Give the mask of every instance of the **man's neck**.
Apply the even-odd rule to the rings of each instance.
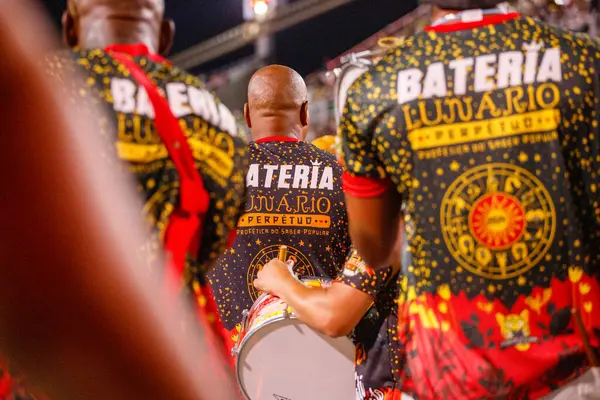
[[[120,44],[133,44],[140,43],[146,45],[151,53],[158,53],[158,36],[155,31],[148,23],[140,21],[123,21],[95,20],[88,23],[82,23],[82,28],[79,46],[86,49],[99,48],[104,48],[111,45]]]
[[[254,141],[262,140],[275,137],[283,137],[295,139],[300,140],[305,140],[302,136],[302,130],[297,126],[291,126],[288,124],[272,124],[274,123],[260,124],[261,123],[253,125],[252,130],[252,137]]]

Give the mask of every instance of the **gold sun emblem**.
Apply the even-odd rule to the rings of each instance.
[[[541,182],[527,170],[508,164],[490,164],[470,169],[453,182],[444,196],[441,207],[442,232],[448,249],[459,265],[474,274],[491,279],[509,279],[522,275],[543,259],[550,247],[554,238],[556,226],[556,216],[552,198]]]
[[[471,210],[469,218],[470,229],[474,237],[480,244],[493,249],[505,249],[510,247],[521,238],[526,228],[526,223],[525,213],[519,201],[513,197],[509,195],[501,193],[497,193],[484,196],[474,204]]]

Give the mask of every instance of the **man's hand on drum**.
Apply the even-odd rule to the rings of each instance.
[[[277,259],[274,259],[268,263],[258,272],[257,277],[253,284],[258,290],[278,296],[281,294],[277,292],[282,290],[285,285],[286,287],[286,282],[295,281],[296,279],[292,271],[293,261],[283,262]]]

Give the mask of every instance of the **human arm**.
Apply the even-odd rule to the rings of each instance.
[[[375,272],[366,266],[357,252],[353,251],[346,263],[341,276],[328,288],[309,288],[293,277],[289,272],[286,264],[278,260],[274,260],[269,263],[260,271],[254,284],[260,290],[271,293],[285,301],[292,308],[299,319],[311,327],[329,336],[334,337],[346,336],[356,327],[372,305],[378,292],[383,289],[394,270],[390,268]]]
[[[221,373],[220,358],[212,358],[204,340],[193,330],[172,329],[185,322],[190,327],[194,318],[180,306],[165,304],[158,277],[144,268],[132,249],[140,248],[144,232],[129,221],[140,211],[125,179],[105,166],[99,155],[101,147],[93,126],[68,109],[69,103],[43,72],[37,62],[47,49],[45,25],[31,14],[32,6],[29,2],[0,0],[0,50],[3,55],[3,70],[0,79],[3,94],[0,112],[4,132],[0,147],[0,179],[5,189],[0,199],[0,304],[0,348],[26,372],[33,382],[54,399],[182,399],[235,398],[233,380]]]
[[[341,283],[335,283],[329,288],[318,287],[314,288],[309,288],[290,274],[286,263],[275,259],[265,265],[257,275],[254,285],[257,289],[274,295],[280,298],[294,310],[294,314],[303,322],[312,328],[331,337],[339,337],[348,335],[359,322],[370,307],[373,302],[373,298],[359,290]]]
[[[375,96],[373,90],[381,87],[372,73],[368,71],[358,79],[349,91],[339,129],[342,145],[342,162],[344,166],[343,185],[346,196],[351,237],[355,246],[372,268],[384,268],[396,262],[399,249],[402,215],[401,206],[403,199],[400,192],[405,188],[392,180],[392,176],[388,174],[389,170],[397,171],[399,166],[406,164],[406,160],[391,160],[389,167],[385,161],[384,149],[390,145],[385,143],[391,138],[395,119],[388,113],[395,103],[390,93],[383,92]]]
[[[349,230],[354,244],[371,266],[375,268],[384,268],[400,260],[400,256],[402,237],[402,216],[399,208],[401,200],[395,189],[389,189],[377,197],[362,197],[347,190],[345,194],[349,220]]]

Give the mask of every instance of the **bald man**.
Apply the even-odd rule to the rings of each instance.
[[[114,144],[119,157],[124,162],[137,182],[144,213],[153,229],[154,239],[148,246],[149,257],[154,257],[155,251],[164,245],[169,257],[165,280],[171,287],[189,292],[203,309],[198,312],[203,323],[213,324],[217,332],[222,333],[211,291],[204,276],[232,239],[231,235],[243,210],[244,180],[247,168],[247,144],[237,136],[237,125],[230,111],[211,94],[197,78],[175,67],[160,55],[168,52],[172,42],[174,29],[172,21],[164,19],[164,0],[68,0],[68,7],[63,16],[63,36],[66,43],[74,49],[75,62],[67,55],[53,57],[48,68],[76,98],[90,99],[108,108],[111,121],[100,121],[104,125],[114,125],[117,131],[106,129],[107,139]],[[87,77],[87,86],[72,88],[73,83],[62,74],[79,68]]]
[[[397,336],[397,308],[395,301],[397,290],[396,278],[400,265],[376,271],[369,267],[355,249],[352,249],[339,275],[330,287],[308,287],[293,277],[289,272],[288,264],[276,259],[269,262],[258,272],[254,285],[258,290],[275,295],[285,301],[293,310],[296,317],[311,328],[331,337],[351,336],[356,346],[355,376],[356,400],[371,400],[378,399],[393,400],[408,399],[397,390],[400,385],[398,380],[401,360],[401,349],[397,341],[392,338]],[[337,156],[335,136],[324,136],[311,143],[319,148]]]
[[[314,276],[335,277],[343,265],[350,246],[347,230],[347,219],[341,187],[341,170],[334,156],[304,141],[309,125],[307,90],[304,81],[296,71],[284,66],[272,65],[258,71],[251,79],[248,90],[248,102],[245,107],[245,118],[254,140],[250,145],[250,166],[246,181],[247,191],[245,215],[240,219],[237,238],[231,249],[226,252],[210,276],[225,328],[230,330],[233,337],[237,335],[236,325],[240,322],[243,310],[249,308],[260,294],[252,285],[259,268],[277,256],[280,245],[287,245],[289,258],[294,261],[294,272],[300,276]]]

